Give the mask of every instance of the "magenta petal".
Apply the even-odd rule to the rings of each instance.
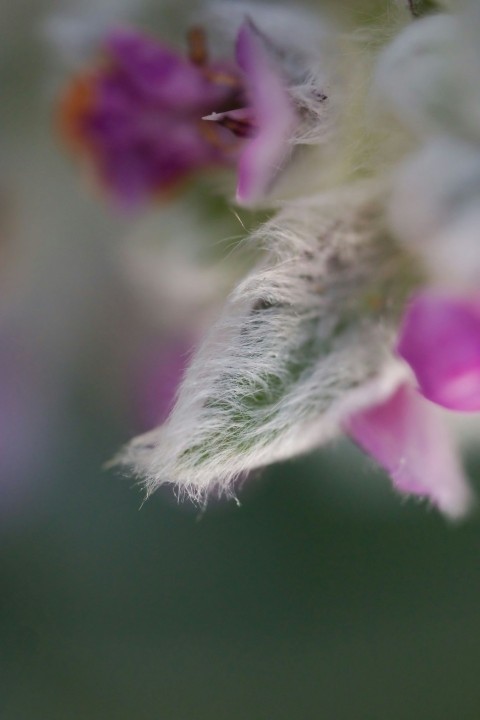
[[[246,75],[248,96],[257,131],[254,138],[246,141],[239,162],[237,191],[236,198],[239,203],[245,205],[255,204],[265,194],[290,152],[291,148],[289,142],[298,120],[280,73],[275,67],[262,38],[251,22],[246,22],[239,31],[236,50],[238,64]]]
[[[409,383],[404,383],[384,402],[352,416],[346,424],[346,431],[358,445],[375,459],[390,475],[396,488],[401,492],[427,498],[444,513],[453,517],[459,517],[467,511],[470,501],[470,492],[457,459],[448,430],[443,422],[441,411],[422,397]]]
[[[424,292],[414,297],[406,311],[400,332],[397,348],[398,353],[412,368],[416,376],[421,392],[430,400],[449,409],[464,411],[480,411],[480,300],[453,297],[432,292]]]

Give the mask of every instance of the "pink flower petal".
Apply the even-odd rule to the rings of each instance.
[[[398,353],[412,368],[416,376],[421,392],[430,400],[447,408],[462,411],[480,411],[480,298],[458,298],[429,291],[419,294],[413,298],[406,311],[400,332],[397,348]]]
[[[444,513],[454,518],[464,514],[470,505],[470,491],[461,469],[447,429],[441,416],[441,411],[422,397],[409,383],[404,383],[384,402],[352,416],[346,424],[346,430],[353,440],[389,473],[395,486],[400,492],[427,498]]]
[[[239,160],[238,180],[236,198],[241,205],[251,205],[258,201],[265,193],[286,160],[290,150],[289,140],[297,124],[298,120],[278,69],[274,67],[272,60],[259,33],[251,22],[247,21],[240,29],[237,40],[236,55],[238,64],[246,76],[249,100],[257,131],[256,136],[246,142]]]

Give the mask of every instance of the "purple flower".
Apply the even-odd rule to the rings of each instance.
[[[403,384],[385,401],[351,416],[346,423],[346,430],[355,442],[370,455],[389,473],[396,488],[402,493],[426,498],[445,513],[453,517],[462,515],[469,505],[470,495],[447,428],[444,424],[439,409],[427,401],[408,382]]]
[[[202,31],[191,34],[191,59],[185,59],[175,52],[140,33],[129,30],[115,31],[105,38],[102,48],[103,61],[92,70],[74,79],[62,100],[60,114],[62,132],[74,149],[87,158],[102,186],[125,205],[130,206],[165,192],[196,170],[238,163],[237,201],[244,206],[256,203],[265,195],[288,158],[291,148],[290,140],[299,122],[280,69],[268,47],[267,41],[251,22],[247,20],[239,30],[236,46],[236,64],[229,62],[208,63]]]
[[[443,293],[425,290],[414,297],[407,308],[400,332],[397,348],[398,353],[413,369],[421,391],[426,398],[449,409],[461,411],[480,411],[480,300],[479,296],[469,297],[458,297]]]
[[[123,30],[112,32],[103,43],[103,63],[73,80],[63,98],[60,110],[61,127],[72,147],[88,160],[102,186],[125,206],[131,206],[165,192],[196,170],[233,162],[235,155],[230,144],[225,141],[225,129],[207,126],[200,118],[214,108],[221,109],[239,101],[241,89],[237,76],[229,64],[198,65],[142,34],[132,31]]]

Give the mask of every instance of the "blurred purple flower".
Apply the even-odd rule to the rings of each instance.
[[[60,117],[62,134],[81,156],[86,156],[103,186],[126,207],[131,206],[165,192],[196,170],[239,163],[237,201],[245,205],[255,203],[264,195],[290,151],[289,139],[298,121],[282,77],[267,48],[266,42],[251,22],[247,20],[238,33],[236,53],[237,66],[229,61],[209,63],[203,33],[198,28],[190,33],[190,60],[136,31],[118,30],[109,34],[102,43],[103,61],[71,82],[61,102]]]
[[[196,64],[141,33],[129,30],[117,30],[106,37],[102,46],[103,61],[71,82],[61,102],[60,119],[62,133],[81,156],[86,156],[100,182],[115,198],[128,207],[167,191],[198,169],[232,162],[235,154],[231,145],[225,141],[225,130],[208,126],[200,118],[214,108],[223,108],[235,102],[241,93],[240,82],[230,64]]]
[[[424,291],[414,297],[407,308],[400,331],[397,349],[398,353],[413,369],[421,391],[426,398],[449,409],[461,411],[480,411],[480,300],[479,296],[469,297],[459,297],[432,291]]]

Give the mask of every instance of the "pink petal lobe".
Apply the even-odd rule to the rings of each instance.
[[[289,155],[290,149],[289,141],[297,124],[298,120],[279,70],[275,67],[262,37],[251,22],[247,21],[240,29],[237,39],[236,53],[238,65],[245,72],[249,100],[257,131],[254,137],[246,142],[240,157],[236,198],[239,204],[250,205],[258,201],[266,192]]]
[[[422,394],[431,401],[450,409],[461,411],[480,411],[480,298],[460,298],[433,292],[424,292],[414,297],[408,307],[403,320],[396,351],[413,369]]]
[[[390,475],[396,489],[403,493],[427,498],[444,513],[453,518],[464,515],[470,504],[470,491],[458,461],[448,430],[443,421],[440,410],[424,398],[408,383],[404,383],[384,402],[350,417],[346,425],[346,429],[351,438],[366,452],[372,456]]]

